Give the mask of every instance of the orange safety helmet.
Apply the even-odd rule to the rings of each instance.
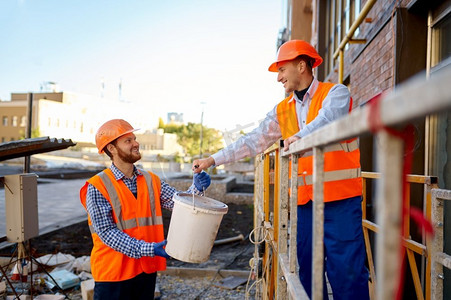
[[[139,130],[140,129],[135,129],[126,121],[122,119],[114,119],[109,121],[108,121],[101,126],[98,130],[95,137],[96,145],[98,149],[98,153],[101,154],[104,152],[104,148],[110,143],[116,139],[126,134]]]
[[[279,62],[292,60],[301,55],[305,55],[308,56],[314,60],[313,67],[314,68],[318,66],[322,63],[323,59],[317,52],[313,46],[306,42],[302,40],[290,40],[281,45],[278,51],[277,56],[277,61],[271,64],[268,70],[272,72],[278,72],[278,68],[277,65]]]

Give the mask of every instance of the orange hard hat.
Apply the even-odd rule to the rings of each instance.
[[[318,66],[322,63],[323,59],[317,52],[313,46],[306,42],[302,40],[290,40],[281,45],[278,51],[277,56],[277,61],[271,64],[268,70],[272,72],[278,72],[278,68],[277,65],[279,62],[292,60],[301,55],[305,55],[308,56],[314,60],[313,67],[314,68]]]
[[[96,145],[98,149],[98,153],[100,154],[104,152],[104,148],[110,143],[116,139],[124,135],[135,131],[140,129],[135,129],[126,121],[122,119],[114,119],[109,121],[108,121],[101,126],[98,130],[95,137]]]

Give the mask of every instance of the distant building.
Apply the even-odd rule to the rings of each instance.
[[[167,115],[167,124],[175,124],[179,125],[183,124],[183,113],[169,112]]]
[[[182,155],[184,152],[182,146],[177,143],[177,135],[173,133],[164,133],[164,129],[155,129],[153,130],[142,133],[141,134],[139,130],[136,134],[138,140],[141,146],[141,150],[145,153],[151,154],[170,155]]]
[[[95,131],[108,119],[121,118],[127,120],[136,128],[142,129],[136,133],[147,132],[139,138],[143,149],[158,150],[163,156],[178,152],[181,153],[180,147],[176,142],[176,137],[172,135],[162,134],[153,130],[158,123],[150,118],[145,111],[139,111],[134,104],[115,100],[111,100],[87,95],[65,92],[47,92],[43,93],[33,93],[32,121],[32,131],[39,136],[48,136],[58,138],[70,138],[80,146],[95,147]],[[25,137],[27,122],[28,93],[11,93],[11,101],[0,101],[0,142],[6,142],[20,139]]]

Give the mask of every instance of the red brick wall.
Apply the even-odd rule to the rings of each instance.
[[[396,38],[394,32],[394,20],[392,16],[394,9],[398,6],[405,7],[411,1],[403,1],[384,0],[376,2],[366,17],[372,20],[368,22],[364,22],[359,26],[360,32],[357,38],[362,39],[367,39],[368,43],[364,45],[358,44],[348,44],[348,49],[345,50],[344,71],[344,79],[349,78],[349,86],[354,102],[354,107],[364,103],[379,93],[392,89],[394,82],[394,48]],[[333,71],[326,75],[325,81],[338,82],[338,58],[335,62],[335,67]],[[365,3],[361,3],[363,8]]]

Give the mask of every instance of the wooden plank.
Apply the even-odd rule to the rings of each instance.
[[[451,269],[451,256],[444,253],[438,253],[436,256],[436,262],[438,262],[449,269]]]
[[[312,281],[312,299],[315,300],[323,299],[324,254],[324,175],[324,153],[322,148],[314,147],[313,150],[313,199],[313,258]]]
[[[277,276],[276,299],[287,299],[287,286],[284,275],[282,270],[282,266],[283,262],[279,261],[279,256],[287,253],[288,245],[287,246],[288,236],[288,229],[289,197],[288,193],[289,183],[289,158],[285,157],[279,156],[279,180],[278,199],[279,197],[278,214],[279,216],[277,225],[278,229],[278,251],[279,255],[276,260],[277,260]]]
[[[290,238],[289,261],[289,268],[291,273],[296,272],[297,258],[297,210],[298,188],[298,163],[299,155],[295,154],[292,157],[291,183],[290,211]]]
[[[294,273],[290,272],[289,267],[288,269],[289,263],[289,259],[287,255],[285,254],[279,254],[279,260],[281,263],[282,269],[287,286],[287,288],[289,291],[290,298],[289,299],[296,299],[305,300],[309,299],[309,298],[304,288],[301,283],[298,275]],[[286,298],[283,300],[287,299],[289,298]]]
[[[438,261],[440,253],[443,253],[443,238],[444,240],[443,225],[444,220],[443,211],[444,203],[443,199],[451,198],[451,192],[451,190],[448,198],[445,190],[436,189],[432,189],[431,193],[432,195],[431,205],[432,205],[431,217],[431,221],[435,232],[431,250],[432,261],[431,266],[431,299],[443,299],[443,280],[438,276],[443,275],[443,265]]]
[[[395,137],[384,131],[377,134],[379,140],[377,155],[378,167],[382,175],[378,183],[376,193],[377,223],[381,225],[376,241],[376,256],[377,282],[376,280],[378,294],[376,299],[382,300],[391,299],[395,299],[401,264],[399,254],[401,227],[402,177],[403,147],[403,141]]]

